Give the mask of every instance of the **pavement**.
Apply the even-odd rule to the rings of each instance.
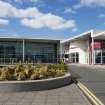
[[[87,67],[91,69],[92,68],[94,70],[99,70],[100,71],[105,70],[105,65],[97,65],[99,64],[95,65],[83,64],[73,64],[71,65],[76,65],[82,67],[80,66],[85,67]]]
[[[94,94],[105,104],[105,68],[104,68],[105,66],[101,66],[103,67],[94,65],[93,66],[87,65],[74,64],[70,64],[69,67],[69,69],[71,73],[76,79],[82,83]]]
[[[5,93],[0,93],[0,105],[91,105],[90,103],[84,95],[77,86],[76,84],[72,84],[59,88],[50,90],[40,91],[23,92]]]

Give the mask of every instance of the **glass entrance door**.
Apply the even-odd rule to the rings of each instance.
[[[105,64],[105,50],[102,50],[102,64]]]
[[[94,58],[95,64],[101,64],[101,60],[102,56],[101,58],[102,54],[102,51],[99,49],[98,49],[94,51],[94,56],[95,60]]]
[[[95,59],[94,58],[95,64],[105,64],[105,49],[96,49],[94,52],[94,57]]]

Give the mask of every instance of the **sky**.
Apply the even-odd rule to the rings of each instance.
[[[86,31],[93,29],[99,29],[104,30],[105,28],[105,0],[0,0],[0,36],[10,36],[14,37],[35,38],[40,38],[59,39],[66,39],[79,34]]]

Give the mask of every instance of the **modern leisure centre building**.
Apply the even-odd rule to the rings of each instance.
[[[61,40],[47,39],[38,39],[24,38],[6,37],[0,37],[0,64],[13,64],[21,62],[24,63],[38,63],[36,62],[45,63],[55,63],[59,61],[60,59],[66,62],[66,61],[71,63],[90,64],[105,64],[105,31],[95,30],[91,30],[70,38],[69,39],[60,41]]]
[[[62,49],[61,48],[62,55],[62,59],[65,61],[72,63],[88,64],[105,64],[105,31],[97,30],[92,30],[85,32],[81,34],[70,38],[66,40],[61,41]]]
[[[26,63],[33,63],[37,62],[46,63],[52,63],[57,62],[59,54],[59,53],[60,40],[44,39],[36,39],[22,38],[6,37],[0,37],[0,64],[14,64],[19,62]]]

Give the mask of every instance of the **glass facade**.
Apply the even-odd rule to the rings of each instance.
[[[95,49],[94,52],[95,64],[105,64],[105,49]]]
[[[25,45],[25,61],[28,62],[26,61],[31,62],[31,61],[38,62],[43,62],[47,63],[50,62],[48,63],[52,62],[56,62],[57,58],[57,44],[43,43],[34,43],[26,42]]]
[[[33,63],[37,62],[46,63],[50,63],[57,62],[57,58],[58,54],[57,56],[58,51],[57,50],[58,44],[56,43],[49,43],[39,42],[35,42],[25,41],[24,46],[24,57],[23,54],[23,40],[21,41],[0,41],[0,63],[14,63],[23,62],[23,56],[24,58],[24,63]]]
[[[79,63],[79,53],[77,52],[73,52],[75,53],[70,53],[70,54],[69,58],[71,63]]]
[[[89,47],[89,63],[91,64],[93,60],[94,62],[94,64],[105,64],[105,40],[95,40],[94,38],[93,47],[93,51],[94,49],[93,54],[93,59],[92,56],[92,43],[91,39],[90,41],[89,44],[90,42]]]
[[[11,41],[13,42],[9,41],[10,42],[6,41],[0,41],[0,63],[4,63],[15,62],[13,63],[17,62],[22,61],[22,42],[17,42]]]

